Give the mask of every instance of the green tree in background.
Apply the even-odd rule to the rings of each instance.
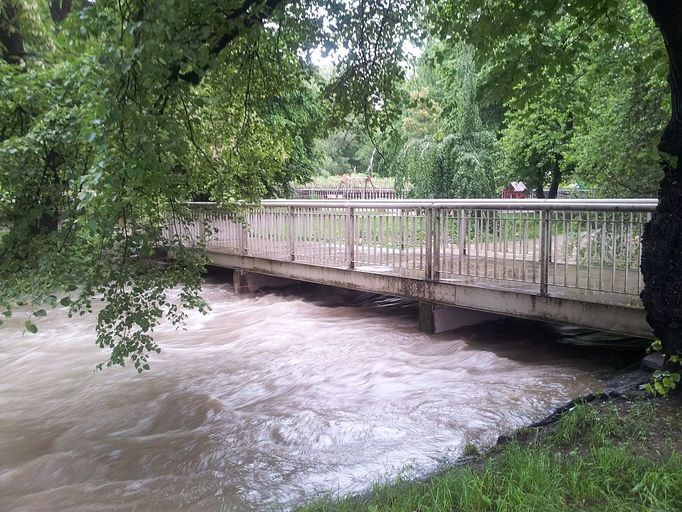
[[[567,157],[574,168],[574,179],[589,185],[599,195],[607,197],[654,197],[661,177],[661,171],[657,146],[670,114],[670,94],[666,80],[667,70],[665,47],[641,1],[632,0],[621,3],[610,17],[623,20],[619,30],[611,33],[604,31],[597,32],[586,53],[580,57],[574,76],[570,78],[579,100],[574,102],[573,135]]]
[[[398,187],[405,183],[413,184],[411,194],[416,197],[435,198],[454,198],[491,197],[495,195],[494,172],[498,155],[496,134],[484,127],[480,117],[477,101],[477,78],[472,47],[461,46],[455,56],[442,63],[444,70],[440,83],[433,84],[436,89],[445,82],[447,88],[445,94],[438,95],[441,112],[437,117],[441,125],[436,133],[428,133],[432,128],[421,128],[426,136],[409,139],[397,157],[394,169],[398,178]],[[433,116],[428,116],[429,125],[433,126]],[[420,132],[413,129],[412,133],[408,132],[408,136]]]
[[[544,198],[544,187],[549,186],[548,198],[556,198],[559,186],[571,169],[567,167],[566,158],[572,133],[572,114],[567,106],[568,102],[558,100],[561,96],[561,92],[549,87],[532,102],[526,103],[521,108],[508,110],[505,118],[506,126],[502,131],[501,145],[503,152],[499,174],[508,182],[522,180],[528,186],[536,190],[536,197]]]
[[[373,139],[367,132],[366,128],[356,120],[356,122],[350,122],[346,129],[336,129],[324,139],[318,141],[317,146],[323,156],[320,168],[320,175],[325,176],[329,175],[338,176],[355,172],[364,172],[367,168],[375,143]],[[380,166],[375,165],[374,170],[377,175],[382,175]]]
[[[505,161],[502,176],[514,180],[528,180],[538,190],[541,175],[551,198],[557,178],[566,185],[569,179],[588,186],[596,196],[652,196],[661,175],[656,146],[669,113],[664,47],[646,10],[639,0],[630,0],[618,4],[606,15],[594,19],[589,32],[578,39],[580,20],[568,15],[547,21],[540,36],[534,38],[514,33],[503,44],[505,54],[484,60],[489,77],[483,83],[484,97],[504,104],[502,139]],[[506,52],[515,56],[515,63],[508,62]],[[533,158],[528,157],[533,147],[537,150]],[[595,13],[601,12],[599,4],[594,6]],[[543,161],[544,171],[536,166]],[[540,47],[544,53],[536,55]]]

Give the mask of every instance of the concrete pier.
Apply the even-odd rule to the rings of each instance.
[[[283,288],[297,285],[299,281],[280,277],[251,272],[239,269],[235,269],[233,275],[233,285],[236,293],[256,293],[256,292],[270,289]]]
[[[419,301],[419,321],[420,331],[429,334],[437,334],[467,326],[479,324],[484,322],[498,320],[504,318],[504,316],[492,313],[442,305],[429,302]]]

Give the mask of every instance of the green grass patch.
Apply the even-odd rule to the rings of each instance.
[[[674,421],[658,422],[657,409],[650,401],[580,405],[564,415],[557,424],[529,433],[527,428],[516,440],[495,449],[473,463],[449,469],[426,481],[400,481],[379,485],[361,497],[331,498],[314,502],[300,508],[299,512],[388,511],[420,512],[437,511],[564,511],[568,510],[633,511],[655,510],[659,511],[680,510],[682,499],[682,459],[679,448],[679,414]]]

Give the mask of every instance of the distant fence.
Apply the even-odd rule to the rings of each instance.
[[[405,194],[396,192],[392,187],[367,187],[367,189],[360,187],[351,187],[338,189],[333,187],[294,187],[293,199],[315,199],[319,200],[328,199],[399,199],[404,198]]]
[[[338,199],[356,200],[367,199],[406,199],[408,195],[408,191],[403,191],[397,192],[393,187],[367,187],[367,190],[363,187],[351,186],[347,188],[342,187],[338,189],[335,187],[313,186],[301,186],[293,188],[293,193],[291,199],[312,199],[323,200],[327,199],[331,200]],[[591,190],[559,189],[557,192],[557,199],[585,199],[592,198],[594,194]],[[535,189],[529,189],[527,199],[535,199],[537,192]],[[547,197],[549,190],[545,188],[545,197]]]
[[[588,189],[558,188],[556,199],[589,199],[594,198],[595,194],[592,190]],[[537,199],[537,189],[529,189],[529,198]],[[549,189],[544,189],[544,195],[546,199],[549,195]]]

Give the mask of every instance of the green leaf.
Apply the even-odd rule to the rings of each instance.
[[[34,334],[37,333],[38,329],[37,326],[30,321],[29,322],[28,320],[24,322],[24,326],[26,330]]]
[[[42,309],[35,311],[33,314],[33,316],[38,317],[45,317],[47,314],[45,310],[43,309]]]
[[[60,300],[60,304],[65,307],[68,307],[71,303],[71,299],[69,296],[65,296]]]

